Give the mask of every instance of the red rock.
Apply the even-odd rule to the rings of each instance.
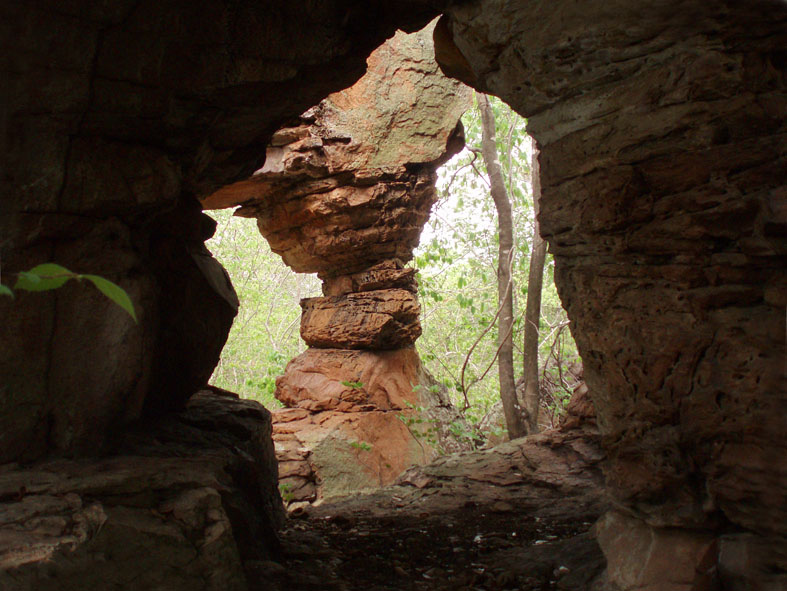
[[[459,117],[469,104],[469,91],[440,73],[432,55],[431,28],[412,35],[398,34],[370,56],[366,75],[350,88],[332,95],[304,114],[294,127],[279,129],[267,151],[264,167],[249,179],[228,186],[202,199],[205,209],[242,205],[237,215],[257,218],[260,231],[288,265],[298,272],[319,272],[322,278],[359,271],[387,259],[409,260],[435,197],[435,168],[463,146]]]
[[[365,406],[382,410],[400,410],[418,402],[418,396],[413,388],[421,382],[422,365],[414,348],[389,351],[373,351],[309,349],[288,363],[284,376],[277,378],[276,397],[289,407],[316,410],[335,410],[341,402],[350,402],[352,410],[359,410]]]
[[[400,260],[394,259],[389,259],[360,272],[349,275],[344,275],[325,279],[323,283],[323,295],[328,296],[337,296],[355,292],[362,292],[385,289],[405,289],[414,293],[417,291],[417,283],[415,278],[416,270],[412,268],[405,268]]]
[[[785,138],[787,103],[784,78],[769,56],[787,43],[784,4],[777,18],[738,3],[720,14],[706,4],[665,1],[607,5],[591,18],[586,9],[563,0],[538,7],[523,20],[513,4],[460,3],[449,6],[442,31],[451,33],[442,42],[459,53],[471,74],[464,79],[502,98],[528,120],[528,129],[540,146],[542,198],[539,224],[555,260],[555,282],[571,321],[606,448],[608,488],[615,501],[653,527],[674,527],[690,537],[721,526],[770,539],[787,536],[787,465],[784,307],[774,293],[787,275],[784,258],[787,231]],[[763,551],[759,566],[721,587],[759,588],[765,572],[783,572],[785,542]],[[607,559],[625,561],[626,545],[621,543]],[[669,582],[670,567],[649,583]],[[544,27],[558,13],[560,27]]]
[[[309,349],[289,363],[283,376],[277,379],[276,397],[291,408],[274,411],[274,433],[278,460],[288,462],[282,480],[286,483],[295,474],[313,481],[316,487],[288,494],[291,503],[377,487],[391,483],[407,466],[428,462],[439,450],[456,451],[464,448],[447,434],[448,425],[462,419],[449,403],[447,393],[439,387],[424,369],[414,348],[391,351],[368,351]],[[404,417],[418,418],[438,430],[429,435],[435,440],[431,444],[418,427],[407,427]],[[275,423],[280,414],[283,422]],[[306,409],[309,416],[301,418]],[[294,421],[293,412],[299,413]]]
[[[416,296],[410,291],[399,289],[387,289],[329,297],[302,299],[301,337],[310,347],[383,350],[401,348],[413,344],[421,333],[419,318],[420,308]]]
[[[595,424],[596,413],[587,384],[583,380],[574,390],[567,406],[565,415],[561,417],[560,424],[561,428],[566,429],[575,428],[589,422]]]
[[[607,579],[623,591],[705,591],[714,587],[718,549],[718,544],[712,535],[677,529],[650,528],[639,520],[611,511],[602,516],[595,526],[598,541],[607,558]]]

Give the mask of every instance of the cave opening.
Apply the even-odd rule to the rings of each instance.
[[[568,434],[562,443],[535,438],[531,448],[481,455],[476,469],[456,476],[449,461],[409,472],[394,493],[361,509],[325,514],[326,535],[349,541],[341,550],[347,568],[365,564],[395,585],[434,589],[446,582],[485,588],[587,587],[589,579],[613,589],[783,589],[787,570],[784,416],[785,210],[785,5],[781,1],[545,3],[475,0],[445,4],[436,56],[446,72],[476,88],[499,96],[525,117],[541,149],[542,229],[555,258],[556,281],[570,315],[598,415],[601,451]],[[21,590],[113,586],[124,589],[222,589],[277,588],[275,577],[304,573],[304,546],[322,547],[317,538],[293,533],[285,570],[274,532],[280,516],[268,414],[256,404],[200,389],[212,370],[236,304],[221,267],[203,248],[208,228],[196,202],[251,176],[278,125],[361,76],[364,58],[399,26],[415,31],[436,15],[434,3],[312,4],[164,0],[157,3],[19,3],[6,9],[4,40],[16,33],[1,67],[11,82],[3,87],[1,242],[4,281],[44,261],[106,277],[125,289],[138,307],[140,324],[73,284],[47,294],[2,298],[0,420],[0,494],[3,504],[0,586]],[[577,503],[598,511],[591,483],[570,478],[595,474],[612,506],[590,531],[543,531],[544,512],[559,510],[562,496],[537,507],[527,490],[554,491],[554,466],[564,466]],[[370,291],[353,292],[369,267],[338,268],[373,251],[357,236],[336,234],[332,246],[355,246],[351,257],[292,252],[298,264],[335,265],[326,275],[338,300],[314,301],[313,318],[344,300],[368,301]],[[467,580],[444,568],[392,563],[361,551],[372,530],[359,525],[370,514],[380,528],[403,526],[404,537],[379,539],[412,548],[411,561],[427,556],[436,539],[466,566]],[[456,515],[503,525],[530,518],[527,557],[518,554],[519,528],[498,536],[466,529],[452,541],[451,522],[425,523],[442,506],[451,508],[450,490],[457,491]],[[317,571],[285,588],[325,587],[330,559],[308,563]],[[591,551],[590,574],[578,564],[554,563],[558,547]],[[501,498],[473,500],[473,485],[492,481]],[[408,170],[413,188],[428,174],[426,157]],[[381,504],[412,517],[409,523],[376,513]],[[577,462],[604,462],[604,473],[577,469]],[[371,384],[353,374],[334,381]],[[313,331],[314,342],[329,343],[324,331]],[[419,204],[400,208],[418,217]],[[393,331],[406,341],[408,324]],[[342,402],[355,404],[354,386]],[[393,400],[382,387],[377,400]]]
[[[420,68],[403,83],[430,90],[425,96],[391,91],[402,62],[414,61],[411,43],[398,36],[369,60],[373,75],[347,91],[338,92],[277,131],[267,149],[266,164],[249,179],[222,189],[202,200],[206,209],[237,207],[245,227],[239,243],[228,212],[219,212],[219,229],[209,246],[220,261],[237,255],[237,248],[259,251],[259,236],[249,237],[258,230],[295,271],[318,271],[323,295],[303,300],[303,317],[285,318],[286,333],[297,340],[294,320],[301,320],[301,333],[311,348],[297,353],[285,371],[276,355],[272,371],[263,367],[262,386],[285,407],[273,409],[273,436],[279,464],[279,490],[292,518],[307,521],[291,522],[283,535],[285,550],[314,534],[331,541],[332,552],[342,554],[341,569],[327,567],[318,553],[305,556],[310,569],[324,570],[335,579],[356,572],[358,585],[370,586],[404,577],[434,587],[441,571],[446,588],[474,581],[558,579],[579,561],[586,572],[574,585],[582,585],[597,575],[604,558],[587,530],[602,512],[600,451],[592,406],[586,395],[569,409],[564,428],[527,443],[519,440],[488,453],[476,451],[460,458],[446,453],[479,449],[486,441],[501,441],[505,423],[487,415],[484,432],[454,408],[467,393],[457,371],[448,374],[453,384],[436,381],[426,370],[413,344],[420,334],[418,303],[408,312],[415,295],[441,301],[433,276],[417,286],[413,270],[432,261],[449,265],[435,271],[457,285],[458,312],[480,316],[466,323],[494,324],[498,295],[474,293],[472,282],[488,283],[495,274],[496,227],[479,183],[488,182],[459,174],[474,164],[478,147],[467,150],[472,162],[456,163],[442,175],[469,187],[461,198],[474,201],[466,212],[454,203],[452,216],[465,215],[463,229],[458,218],[430,229],[429,243],[414,251],[439,191],[437,179],[441,164],[462,148],[469,132],[480,142],[479,113],[465,130],[456,122],[470,105],[468,88],[441,81],[436,66]],[[521,200],[518,225],[531,227],[533,194],[530,180],[531,142],[518,115],[497,101],[507,153],[507,175],[512,196]],[[581,384],[581,369],[563,367],[561,333],[568,324],[556,294],[551,293],[547,336],[554,374],[567,394]],[[466,269],[447,251],[476,232],[488,256],[475,258],[486,270]],[[426,349],[427,361],[449,362],[449,355],[461,346],[444,321],[432,328],[449,350],[437,353],[434,340]],[[570,567],[534,574],[512,562],[538,563],[554,552]],[[359,542],[345,531],[350,521],[377,563],[360,567],[350,549]],[[325,584],[325,578],[274,570],[285,584]],[[551,399],[560,409],[544,404],[546,427],[555,427],[569,397]],[[263,277],[246,269],[236,282],[241,293],[252,276],[252,290],[264,290]],[[512,549],[531,544],[539,547],[534,556],[524,550],[516,559],[503,556]],[[413,198],[418,216],[403,215],[398,202]],[[493,343],[478,364],[494,364],[498,353]],[[275,304],[283,306],[298,301],[276,289]],[[212,383],[223,387],[226,371],[222,361]],[[421,492],[439,482],[442,491],[431,500]],[[554,494],[533,492],[549,480]],[[387,105],[369,101],[382,95],[390,97]],[[527,271],[526,254],[519,253],[521,270]],[[419,38],[417,52],[431,45]],[[452,398],[446,386],[463,391]],[[493,404],[482,399],[481,414]],[[382,121],[369,131],[371,118]],[[393,72],[393,81],[377,74]],[[447,527],[455,535],[439,536]],[[396,125],[403,111],[408,118]]]

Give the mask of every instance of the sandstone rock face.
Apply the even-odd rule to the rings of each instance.
[[[565,430],[588,424],[596,425],[596,411],[588,386],[583,380],[579,385],[574,388],[572,395],[566,408],[566,413],[560,420],[560,427]]]
[[[241,205],[237,215],[257,218],[261,232],[288,265],[298,272],[318,272],[323,278],[360,271],[387,259],[410,260],[435,197],[435,168],[464,146],[459,118],[469,104],[469,89],[442,75],[434,61],[430,27],[414,35],[397,34],[369,57],[367,73],[352,88],[333,94],[301,116],[297,122],[276,132],[266,153],[265,166],[248,179],[223,188],[202,200],[204,208],[211,209]]]
[[[326,348],[345,348],[381,350],[399,348],[413,344],[422,332],[419,320],[420,308],[415,293],[401,289],[387,289],[320,298],[309,298],[302,300],[301,336],[308,346]]]
[[[9,591],[122,588],[127,590],[172,589],[248,590],[244,569],[276,555],[278,542],[274,530],[283,518],[277,494],[270,414],[258,404],[222,392],[204,391],[192,397],[184,411],[140,424],[117,437],[117,454],[95,461],[49,460],[24,470],[8,467],[0,473],[0,494],[6,500],[0,512],[0,586]]]
[[[502,97],[529,120],[529,130],[539,142],[543,195],[540,223],[556,262],[556,281],[572,322],[609,459],[607,477],[612,494],[650,527],[705,528],[720,535],[742,528],[769,548],[748,574],[740,564],[734,579],[755,587],[767,578],[770,590],[784,587],[787,492],[784,299],[787,220],[784,50],[787,12],[783,3],[610,2],[593,8],[570,2],[528,5],[486,0],[452,5],[441,29],[450,33],[438,52],[455,58],[447,67],[465,80]],[[620,564],[623,545],[608,545],[609,564]]]
[[[456,451],[461,447],[446,433],[447,425],[460,419],[444,390],[439,388],[423,367],[414,348],[389,351],[310,349],[290,362],[283,376],[278,379],[276,396],[289,407],[274,411],[274,440],[280,467],[279,477],[286,502],[312,501],[345,493],[373,488],[389,484],[410,465],[426,463],[437,455],[437,450]],[[427,436],[424,429],[406,425],[407,418],[418,419],[435,430]]]
[[[607,580],[622,589],[641,589],[645,591],[675,591],[711,589],[716,585],[716,567],[718,552],[717,542],[709,533],[693,533],[677,529],[657,528],[649,527],[639,520],[611,510],[596,523],[597,539],[608,559],[607,570]]]
[[[358,273],[333,277],[325,279],[323,283],[323,292],[325,296],[336,296],[356,292],[363,292],[384,289],[405,289],[413,293],[417,293],[417,285],[415,277],[416,270],[412,268],[404,268],[402,262],[396,259],[389,259]]]
[[[338,410],[344,412],[371,410],[402,410],[407,408],[407,404],[416,402],[413,392],[416,385],[426,381],[417,353],[413,347],[391,351],[341,351],[326,349],[309,349],[289,363],[285,374],[277,380],[277,397],[290,408],[301,408],[312,411],[327,410]]]

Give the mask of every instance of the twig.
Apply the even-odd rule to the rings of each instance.
[[[466,145],[465,148],[473,154],[472,160],[469,162],[463,165],[454,172],[451,178],[443,191],[448,194],[454,181],[457,176],[461,171],[469,166],[473,166],[475,161],[478,156],[479,150]]]

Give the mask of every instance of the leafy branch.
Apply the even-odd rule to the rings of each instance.
[[[17,280],[14,286],[14,290],[34,292],[50,291],[59,288],[72,279],[79,281],[86,280],[93,284],[99,291],[129,314],[136,323],[137,319],[133,304],[126,291],[114,283],[98,275],[75,273],[58,264],[52,263],[45,263],[36,266],[28,271],[22,271],[17,274]],[[5,295],[14,298],[14,293],[8,286],[0,284],[0,295]]]

